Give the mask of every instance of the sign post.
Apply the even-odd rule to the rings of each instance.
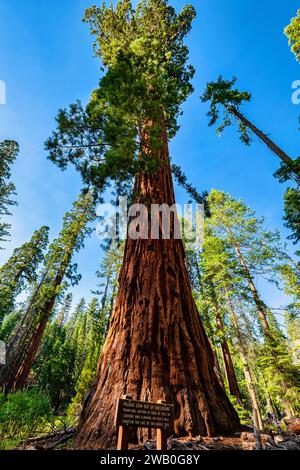
[[[156,403],[146,402],[134,400],[129,396],[123,396],[118,400],[115,421],[118,431],[117,450],[128,450],[130,427],[135,427],[152,429],[156,429],[157,439],[157,450],[167,451],[167,441],[169,433],[173,431],[174,427],[174,405],[168,404],[162,400],[160,400]]]

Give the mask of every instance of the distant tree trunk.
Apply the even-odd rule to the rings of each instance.
[[[250,272],[246,262],[243,256],[239,246],[236,241],[229,226],[226,225],[226,229],[228,233],[231,242],[236,252],[237,256],[244,271],[254,302],[256,306],[259,319],[261,323],[262,329],[265,336],[270,337],[270,328],[267,317],[266,312],[266,307],[264,303],[261,299],[255,286]]]
[[[238,430],[240,426],[238,416],[225,393],[214,371],[214,357],[193,298],[185,263],[185,255],[182,240],[175,239],[173,227],[170,239],[137,239],[127,238],[123,264],[119,279],[119,289],[111,318],[109,331],[98,366],[96,383],[86,398],[79,424],[75,447],[88,449],[113,448],[116,444],[114,421],[116,402],[120,395],[131,395],[135,399],[150,401],[164,400],[175,405],[175,435],[210,435],[229,434]],[[139,174],[136,178],[134,191],[136,203],[146,204],[149,209],[151,204],[167,204],[171,207],[175,202],[168,150],[166,131],[162,130],[162,148],[156,152],[161,161],[161,168],[153,174]]]
[[[216,317],[216,322],[218,329],[222,335],[221,342],[222,355],[223,357],[225,373],[229,389],[231,395],[235,397],[238,403],[242,406],[244,406],[239,385],[237,379],[232,359],[231,354],[228,343],[225,336],[225,331],[224,324],[218,301],[215,294],[214,288],[212,285],[212,295],[215,307]]]
[[[266,409],[266,410],[268,414],[271,414],[278,419],[279,419],[280,415],[280,411],[277,405],[273,401],[268,391],[267,387],[267,383],[263,374],[260,374],[261,379],[263,384],[265,388]]]
[[[222,372],[218,355],[218,348],[215,343],[214,332],[209,315],[202,311],[202,321],[204,324],[205,330],[208,336],[212,349],[214,360],[214,370],[216,374],[220,384],[224,390],[226,390],[224,380],[223,374]],[[201,272],[197,262],[196,265],[196,269],[198,281],[201,295],[204,299],[205,293],[202,285]]]
[[[64,220],[64,226],[59,239],[54,243],[42,278],[29,303],[20,326],[16,330],[9,342],[7,350],[7,360],[5,365],[0,366],[0,389],[7,393],[25,388],[28,380],[31,369],[42,340],[45,329],[51,314],[66,272],[70,264],[73,254],[78,242],[82,243],[93,205],[92,193],[88,193],[85,195],[81,195],[79,200],[75,204],[73,212],[67,213]]]
[[[256,136],[266,144],[271,151],[275,154],[285,163],[289,165],[295,161],[290,157],[281,149],[265,134],[260,130],[252,123],[241,113],[233,106],[226,107],[229,112],[233,115],[248,128],[252,130],[252,132],[256,134]],[[295,172],[298,179],[300,176],[300,172]]]
[[[223,375],[221,369],[217,351],[214,346],[213,344],[212,346],[212,350],[214,358],[214,370],[221,385],[224,390],[225,390],[225,385]]]
[[[219,360],[218,353],[218,349],[216,345],[214,340],[212,327],[208,318],[206,318],[205,321],[205,328],[209,338],[212,348],[213,355],[214,359],[214,370],[221,385],[224,390],[225,390],[225,385],[223,376]]]
[[[249,396],[253,409],[256,413],[258,421],[259,430],[263,430],[263,424],[259,406],[259,404],[254,384],[250,367],[248,362],[243,340],[240,328],[232,303],[231,299],[228,299],[228,305],[230,310],[232,322],[236,333],[237,343],[238,348],[242,363],[245,380]]]
[[[249,287],[253,297],[254,302],[256,306],[259,319],[262,327],[262,331],[267,343],[271,346],[272,350],[272,355],[274,359],[275,363],[275,367],[274,367],[277,371],[281,378],[281,386],[283,391],[287,393],[289,386],[284,376],[283,371],[278,361],[278,354],[276,350],[277,342],[273,332],[269,324],[267,317],[266,311],[266,307],[264,303],[261,299],[254,284],[252,277],[246,262],[241,252],[240,248],[235,239],[229,226],[226,226],[227,231],[232,244],[236,252],[238,258],[244,270],[246,278],[248,281]],[[285,410],[288,417],[293,417],[295,414],[293,408],[288,399],[282,400]]]

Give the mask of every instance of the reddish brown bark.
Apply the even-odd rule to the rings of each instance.
[[[116,431],[114,425],[114,416],[117,397],[121,395],[130,395],[135,399],[157,402],[160,398],[175,405],[175,435],[208,435],[229,434],[239,429],[239,420],[214,371],[214,357],[193,298],[184,259],[185,257],[182,241],[172,238],[168,240],[137,240],[127,239],[123,264],[119,279],[119,290],[112,315],[108,334],[99,363],[96,383],[86,398],[79,424],[75,447],[88,449],[105,448],[114,448],[116,444]],[[169,159],[166,132],[162,132],[163,149],[159,151],[159,158],[163,161],[160,170],[151,174],[141,174],[136,177],[135,188],[136,202],[147,204],[174,204],[174,194]]]

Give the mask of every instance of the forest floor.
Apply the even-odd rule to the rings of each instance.
[[[194,450],[202,451],[221,450],[239,450],[249,451],[257,449],[258,445],[253,432],[242,432],[230,437],[198,437],[192,438],[188,437],[182,438],[169,438],[168,445],[169,450],[191,451]],[[72,450],[72,440],[76,430],[73,428],[68,430],[37,438],[30,439],[22,444],[18,449],[21,450]],[[300,450],[300,436],[284,434],[277,435],[261,434],[262,450]],[[148,441],[143,445],[130,445],[130,450],[143,450],[147,451],[156,449],[156,445],[155,441]]]

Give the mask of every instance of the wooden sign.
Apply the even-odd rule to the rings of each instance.
[[[128,450],[129,430],[130,427],[148,428],[157,430],[157,450],[167,450],[167,442],[168,434],[174,430],[174,405],[168,404],[161,400],[156,403],[146,402],[134,400],[129,397],[124,396],[118,400],[115,421],[115,425],[119,428],[118,437],[118,450]]]

